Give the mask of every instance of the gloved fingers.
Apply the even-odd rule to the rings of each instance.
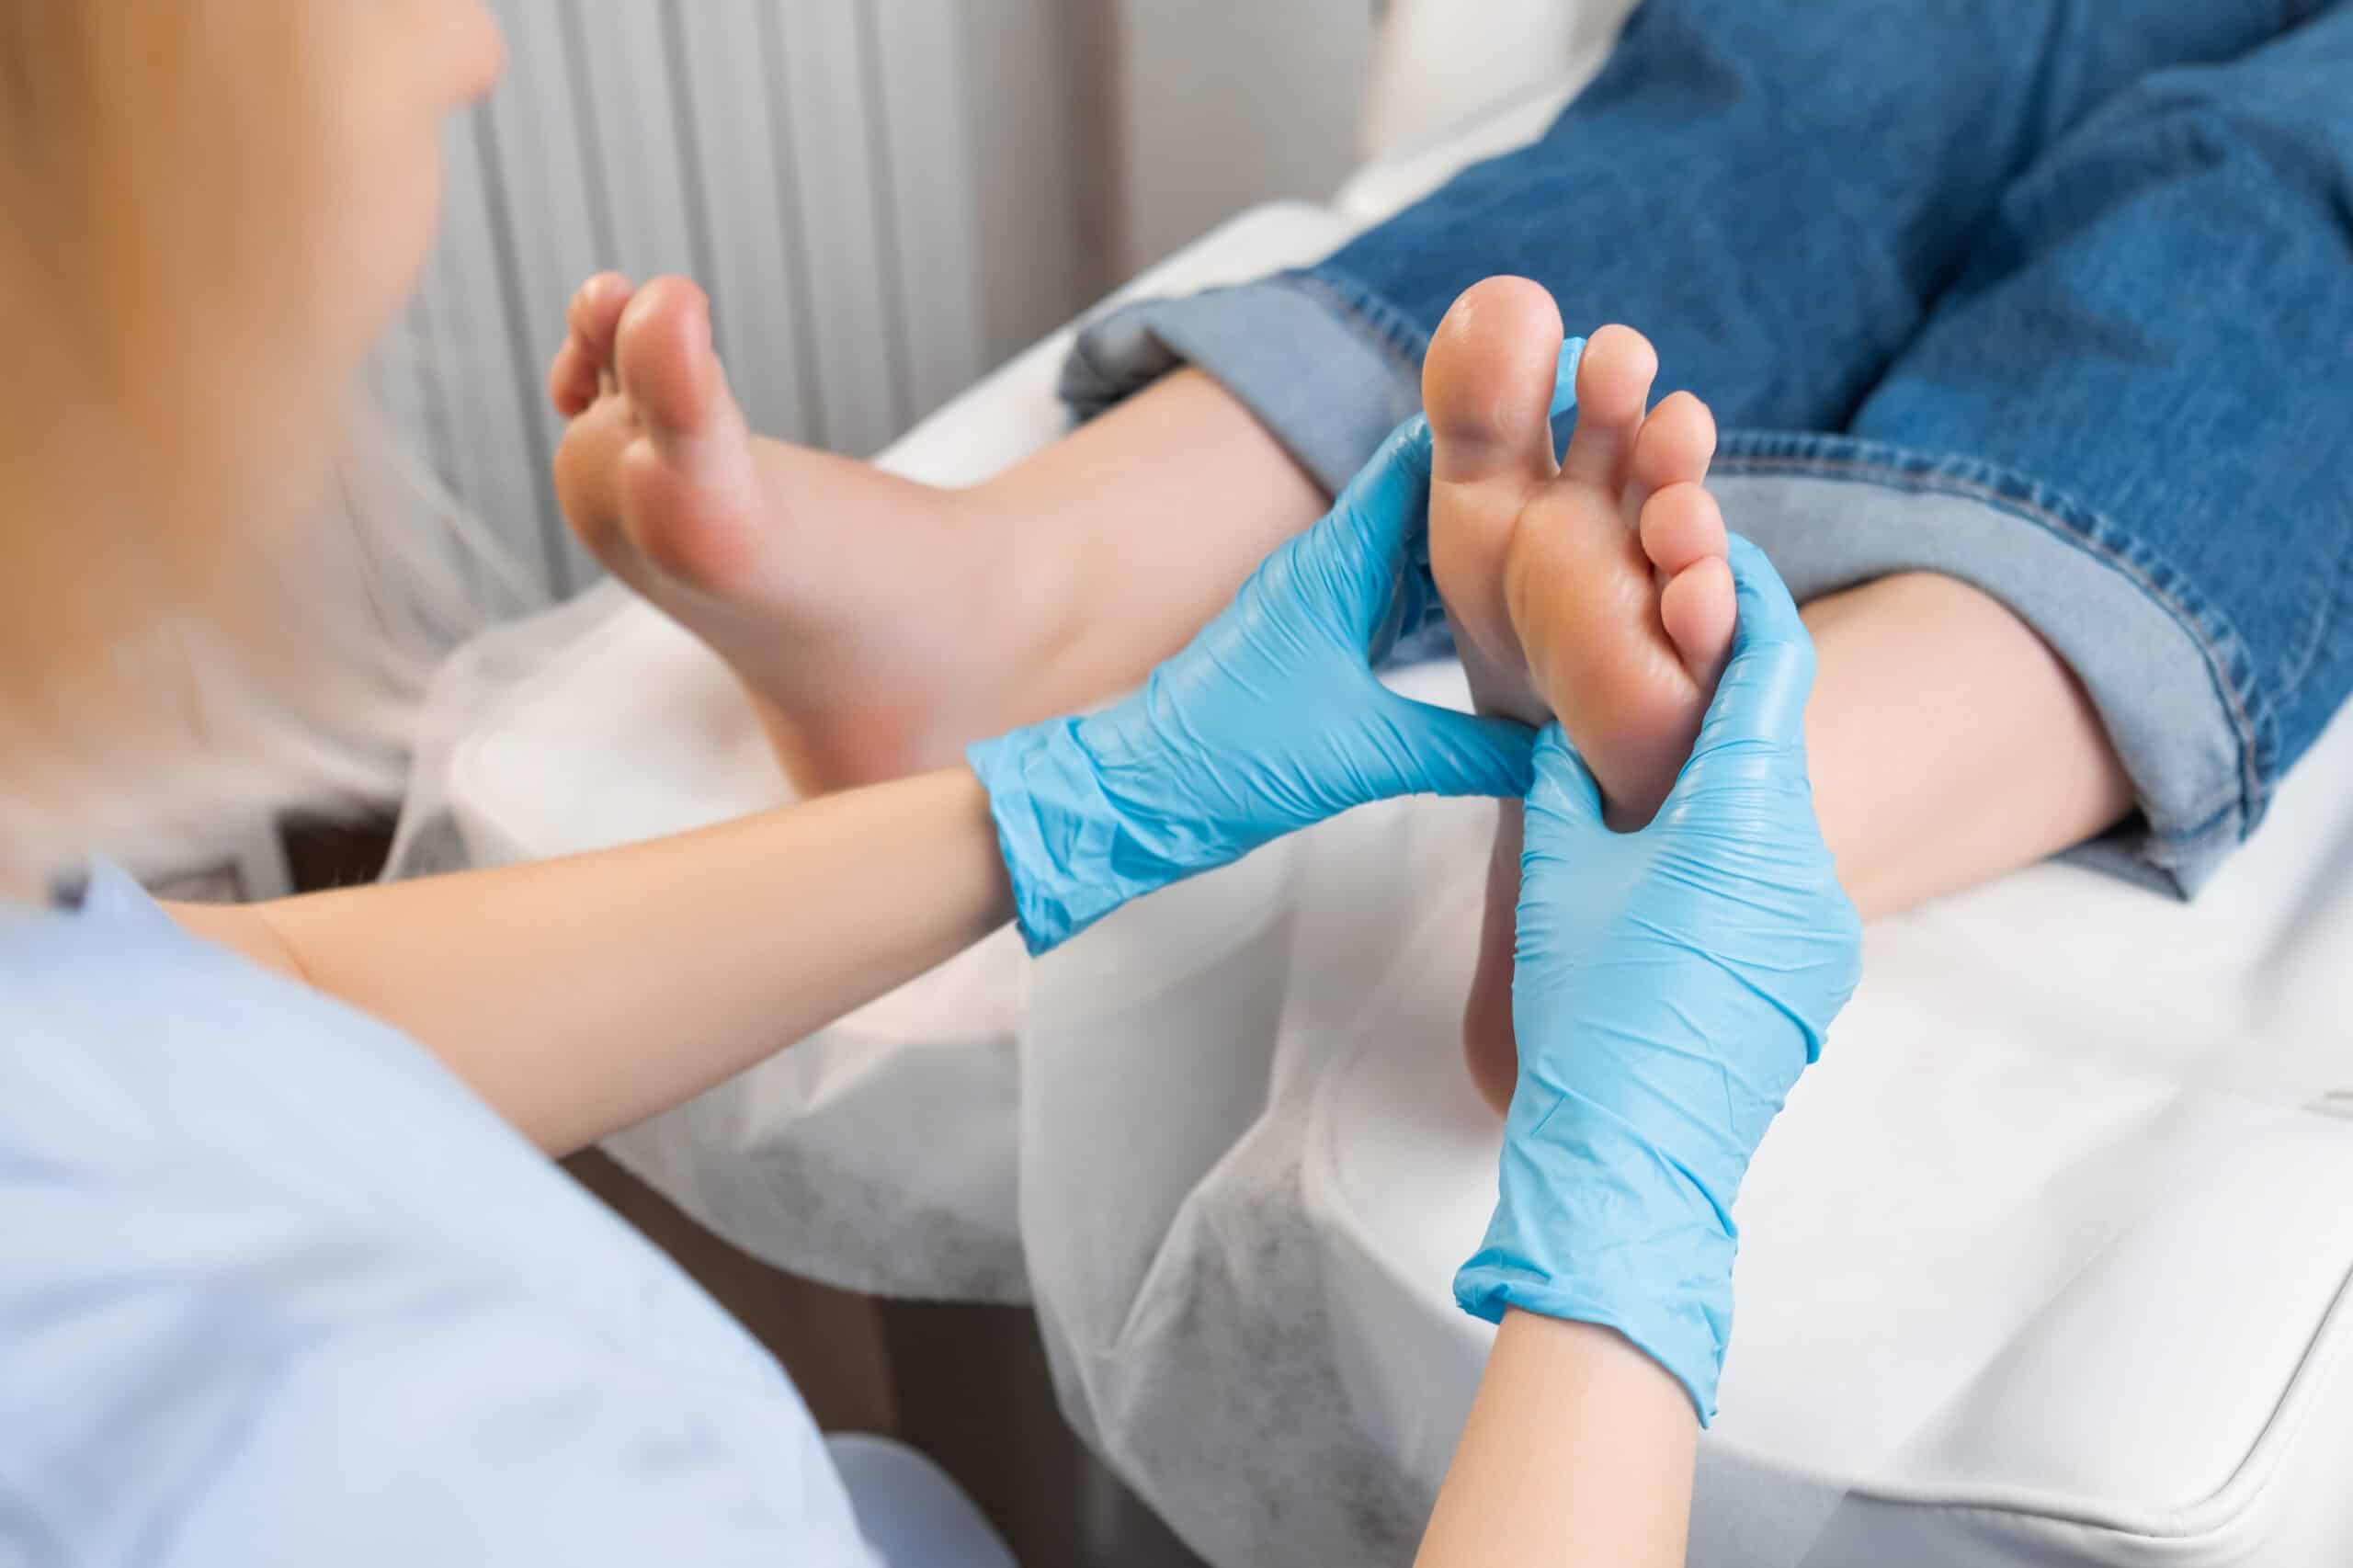
[[[1433,457],[1427,421],[1417,415],[1393,429],[1365,466],[1353,477],[1319,529],[1331,529],[1327,542],[1336,557],[1328,562],[1334,577],[1341,583],[1351,632],[1360,646],[1370,648],[1387,623],[1395,620],[1401,584],[1409,583],[1414,568],[1412,544],[1426,529]]]
[[[1814,672],[1813,644],[1789,591],[1763,551],[1736,533],[1729,538],[1729,558],[1735,586],[1736,621],[1730,658],[1702,725],[1686,777],[1712,755],[1733,748],[1788,750],[1802,758],[1804,713]]]
[[[1333,507],[1334,515],[1350,518],[1373,551],[1385,559],[1395,552],[1425,525],[1433,459],[1430,432],[1426,418],[1416,414],[1392,430],[1364,466],[1353,477]]]
[[[1386,604],[1363,642],[1364,664],[1369,670],[1381,665],[1404,639],[1420,628],[1435,602],[1435,589],[1426,569],[1408,560],[1392,577]]]
[[[1602,801],[1597,782],[1557,722],[1546,724],[1536,739],[1531,758],[1532,784],[1527,794],[1527,854],[1534,852],[1557,853],[1561,839],[1587,832],[1608,832],[1602,815]]]
[[[1563,341],[1556,371],[1556,381],[1549,415],[1556,418],[1575,406],[1575,378],[1587,340],[1582,336],[1571,336]]]
[[[1526,795],[1531,781],[1530,756],[1535,736],[1527,726],[1506,719],[1479,716],[1410,699],[1381,688],[1380,700],[1396,744],[1382,750],[1391,760],[1390,778],[1377,781],[1381,798],[1414,793],[1516,798]]]

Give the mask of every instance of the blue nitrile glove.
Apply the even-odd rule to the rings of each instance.
[[[1523,726],[1415,703],[1386,689],[1372,670],[1399,638],[1440,613],[1424,544],[1432,456],[1427,423],[1417,415],[1393,432],[1323,519],[1274,552],[1242,587],[1234,602],[1131,698],[1095,716],[1040,723],[971,747],[967,756],[987,792],[1014,891],[1017,921],[1033,954],[1048,950],[1132,899],[1234,860],[1271,840],[1364,803],[1408,793],[1522,795],[1533,735]],[[1564,347],[1556,407],[1564,407],[1581,339]]]
[[[1738,616],[1733,654],[1689,759],[1662,810],[1644,830],[1620,835],[1605,827],[1596,784],[1554,726],[1540,736],[1527,808],[1514,996],[1520,1073],[1506,1123],[1498,1206],[1480,1251],[1457,1275],[1456,1294],[1466,1310],[1493,1322],[1508,1307],[1613,1327],[1684,1383],[1703,1423],[1711,1418],[1732,1318],[1734,1199],[1757,1143],[1858,982],[1859,916],[1836,880],[1814,815],[1801,722],[1813,672],[1813,644],[1778,574],[1751,543],[1731,540]]]

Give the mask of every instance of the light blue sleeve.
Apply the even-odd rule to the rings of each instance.
[[[185,937],[120,874],[100,869],[74,908],[0,913],[0,1562],[396,1565],[466,1562],[597,1565],[875,1563],[804,1406],[776,1364],[668,1261],[582,1193],[406,1039]]]

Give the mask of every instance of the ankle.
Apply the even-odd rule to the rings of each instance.
[[[1088,706],[1113,694],[1135,677],[1109,667],[1105,647],[1117,640],[1106,628],[1098,554],[1101,523],[1071,516],[1069,506],[1024,484],[1018,468],[967,489],[941,492],[953,540],[950,597],[966,620],[961,631],[972,661],[994,698],[987,718],[1002,726],[1029,722]]]

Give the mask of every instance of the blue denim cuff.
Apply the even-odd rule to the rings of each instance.
[[[2078,852],[2080,857],[2184,895],[2194,893],[2260,819],[2268,790],[2269,710],[2246,679],[2231,629],[2131,533],[2033,480],[1969,458],[1923,453],[1846,437],[1742,431],[1726,434],[1710,483],[1731,527],[1764,548],[1800,602],[1889,574],[1917,570],[1958,578],[1999,599],[2049,643],[2081,679],[2137,790],[2142,819]]]
[[[1061,376],[1061,396],[1079,418],[1089,418],[1182,365],[1199,367],[1245,404],[1326,493],[1336,494],[1396,425],[1420,409],[1419,366],[1426,341],[1419,329],[1384,303],[1336,276],[1309,270],[1178,298],[1150,299],[1119,307],[1083,324]]]

